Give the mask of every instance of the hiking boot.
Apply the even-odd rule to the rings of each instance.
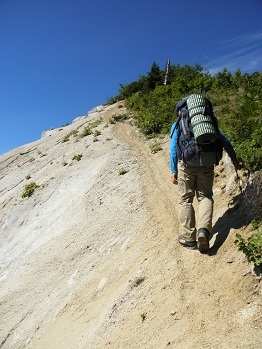
[[[205,228],[200,228],[199,230],[198,228],[197,241],[197,247],[200,252],[208,252],[209,248],[209,235],[210,235],[209,231]]]
[[[185,240],[185,239],[181,234],[178,239],[179,243],[183,246],[189,249],[193,250],[197,249],[197,242],[195,241],[191,241]]]

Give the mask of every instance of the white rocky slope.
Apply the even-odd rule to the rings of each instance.
[[[177,245],[178,224],[177,195],[176,188],[169,183],[168,156],[168,138],[161,139],[163,152],[151,154],[147,143],[129,123],[112,124],[108,122],[111,116],[123,112],[122,103],[111,106],[100,107],[85,117],[77,118],[72,125],[45,132],[40,140],[13,150],[0,157],[0,256],[1,260],[0,283],[0,348],[7,349],[38,348],[53,349],[98,348],[186,348],[260,348],[262,343],[260,328],[261,287],[251,274],[244,258],[233,245],[234,224],[237,220],[235,211],[226,212],[229,199],[225,193],[225,174],[223,183],[217,182],[215,190],[217,228],[212,241],[213,249],[209,255],[201,255],[196,251],[186,250]],[[34,181],[38,186],[31,197],[22,198],[25,186]],[[84,137],[78,137],[88,125],[94,134]],[[67,142],[62,140],[73,131]],[[74,155],[80,155],[80,160],[73,160]],[[122,169],[126,170],[126,174],[120,175]]]

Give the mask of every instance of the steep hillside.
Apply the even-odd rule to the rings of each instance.
[[[0,157],[0,242],[1,273],[0,278],[0,316],[1,320],[0,339],[0,349],[92,349],[108,348],[157,349],[166,347],[179,349],[202,348],[226,349],[241,348],[261,349],[261,285],[253,275],[242,254],[236,250],[234,243],[236,229],[241,229],[241,218],[236,207],[231,207],[232,195],[239,193],[232,168],[221,165],[216,169],[214,230],[209,254],[205,255],[182,248],[176,241],[179,233],[177,188],[169,180],[168,136],[159,141],[163,150],[155,154],[150,151],[150,145],[155,141],[146,141],[132,125],[132,120],[114,124],[109,122],[111,116],[125,112],[119,103],[101,109],[75,120],[72,125],[46,132],[40,140],[11,151]],[[33,181],[38,186],[32,196],[22,198],[25,186]],[[92,130],[92,134],[80,137],[87,128]]]

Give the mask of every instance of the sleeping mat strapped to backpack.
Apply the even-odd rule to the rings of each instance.
[[[178,130],[177,149],[178,159],[181,159],[186,164],[193,166],[208,166],[214,164],[218,164],[222,156],[223,147],[219,136],[219,132],[217,120],[213,112],[212,103],[205,97],[199,94],[192,94],[181,100],[176,106],[176,112],[179,117],[171,134],[171,138],[176,128]]]
[[[213,114],[212,105],[210,101],[203,96],[199,94],[192,94],[187,98],[186,102],[193,133],[195,138],[196,142],[200,144],[208,144],[214,142],[217,136],[217,132],[215,127],[213,117],[212,119]]]

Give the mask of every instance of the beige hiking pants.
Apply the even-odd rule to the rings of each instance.
[[[186,240],[191,241],[196,240],[196,231],[200,228],[206,228],[210,233],[212,228],[213,202],[213,194],[214,166],[206,166],[200,167],[190,166],[186,166],[181,162],[178,163],[178,182],[180,198],[179,204],[180,208],[179,216],[181,227],[181,233]],[[195,211],[193,205],[193,200],[196,194],[198,202],[198,223],[197,221],[198,228],[196,225]]]

